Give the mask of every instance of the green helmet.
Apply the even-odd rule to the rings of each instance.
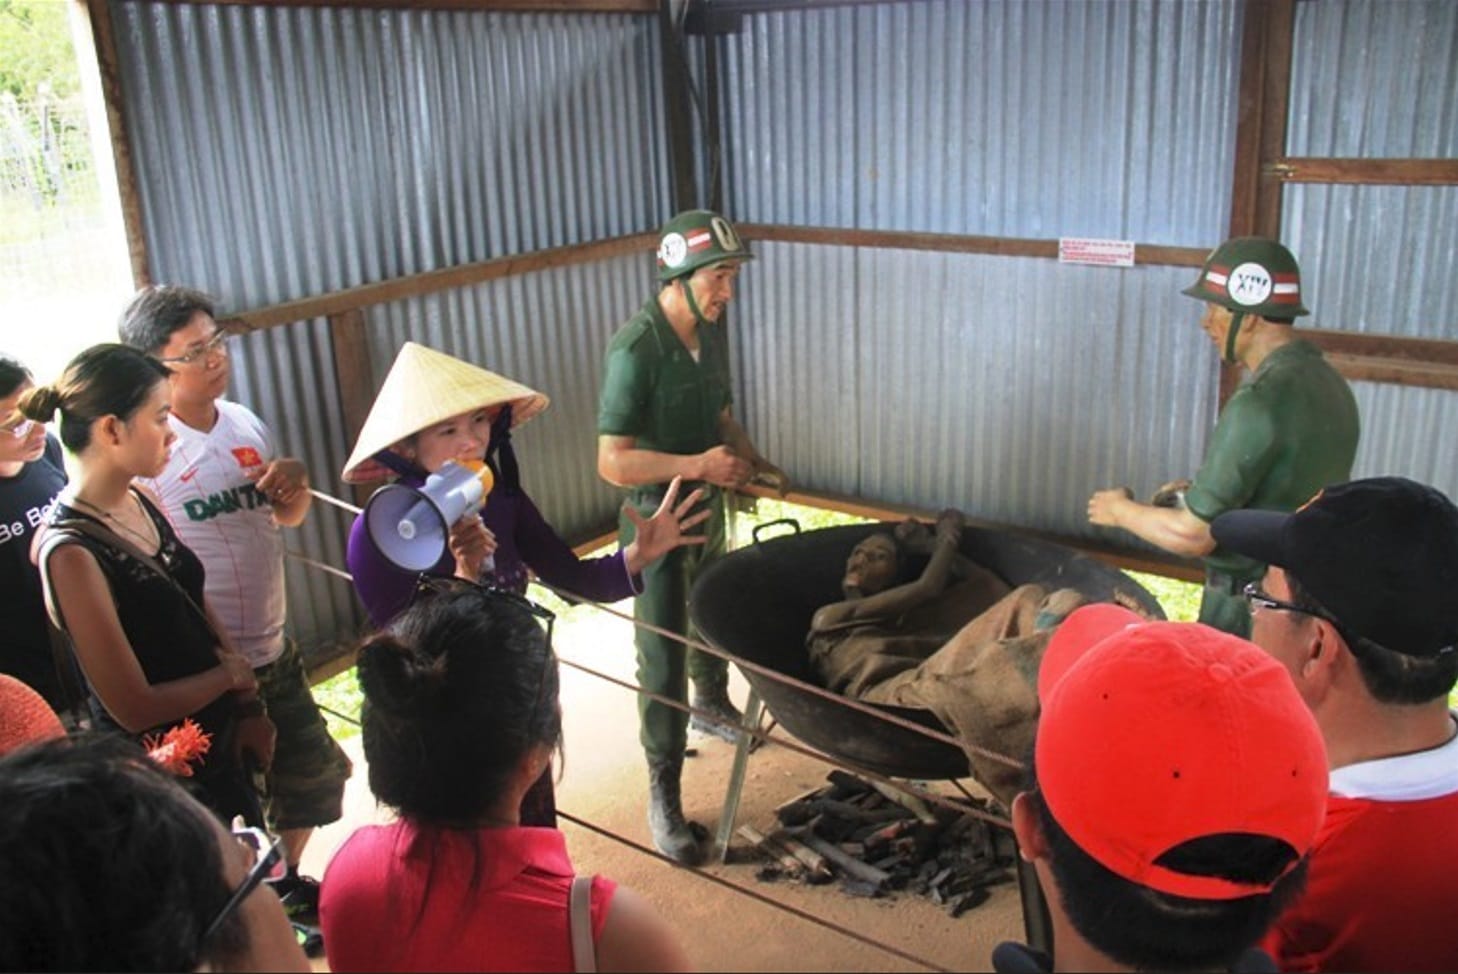
[[[1241,315],[1251,314],[1269,318],[1290,318],[1310,314],[1302,303],[1299,266],[1291,252],[1277,241],[1260,237],[1241,237],[1228,240],[1213,251],[1206,260],[1197,281],[1182,293],[1201,300],[1215,303]]]
[[[663,282],[689,275],[700,268],[727,260],[751,260],[754,256],[742,241],[732,225],[722,216],[710,210],[687,210],[676,215],[663,226],[657,253],[658,279]]]

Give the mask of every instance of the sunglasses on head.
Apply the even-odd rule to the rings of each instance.
[[[425,599],[462,592],[474,592],[488,603],[497,602],[512,605],[522,609],[544,624],[546,651],[534,701],[534,712],[540,708],[546,684],[546,675],[555,662],[552,641],[555,615],[552,611],[516,592],[452,575],[421,573],[417,578],[415,591],[411,604],[416,604]]]
[[[283,852],[282,839],[255,827],[244,825],[240,818],[235,820],[231,831],[234,838],[254,854],[254,862],[248,873],[207,927],[203,935],[204,942],[214,936],[225,921],[262,882],[274,882],[287,876],[288,868]]]
[[[514,591],[452,575],[421,573],[417,578],[411,605],[432,597],[466,591],[473,591],[488,602],[497,601],[510,604],[525,610],[544,624],[548,648],[552,646],[552,633],[556,615],[552,611]]]

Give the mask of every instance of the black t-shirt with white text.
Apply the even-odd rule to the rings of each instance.
[[[43,456],[28,464],[14,477],[0,477],[0,633],[0,671],[23,681],[42,694],[53,707],[61,708],[61,695],[47,626],[39,571],[30,561],[30,548],[35,535],[67,479],[62,462],[60,443],[49,434]]]

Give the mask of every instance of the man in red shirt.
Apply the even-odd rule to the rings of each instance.
[[[1286,667],[1323,733],[1331,770],[1327,816],[1311,856],[1308,886],[1262,942],[1282,970],[1399,971],[1458,970],[1458,939],[1449,916],[1458,894],[1458,723],[1447,702],[1458,675],[1458,509],[1435,489],[1402,478],[1376,478],[1329,487],[1294,514],[1243,509],[1219,516],[1211,525],[1216,542],[1271,565],[1261,582],[1245,589],[1254,613],[1252,639]]]

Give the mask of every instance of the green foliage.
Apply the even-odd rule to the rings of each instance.
[[[1154,596],[1164,610],[1166,617],[1172,621],[1188,622],[1197,620],[1202,594],[1202,585],[1158,575],[1127,571],[1127,575],[1136,581]]]
[[[34,99],[46,91],[55,99],[65,99],[79,90],[79,76],[68,24],[67,4],[62,0],[0,0],[0,90],[26,100]]]
[[[362,708],[363,698],[358,684],[357,671],[353,666],[346,670],[312,687],[312,692],[316,702],[324,709],[324,714],[329,733],[339,742],[359,736],[360,728],[357,722]],[[342,714],[350,720],[341,719],[335,714]]]

